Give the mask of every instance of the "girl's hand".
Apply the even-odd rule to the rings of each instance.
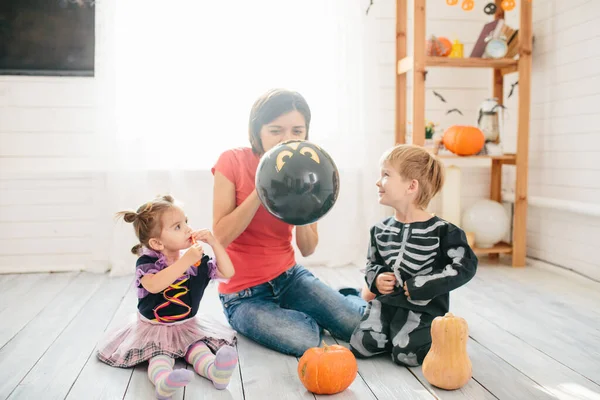
[[[206,243],[212,247],[214,247],[216,241],[211,231],[207,229],[204,229],[193,232],[192,237],[194,240],[199,241]]]
[[[403,286],[404,290],[404,295],[405,293],[406,297],[410,298],[410,295],[408,291],[406,281]]]
[[[396,279],[394,274],[390,272],[385,272],[377,276],[376,281],[376,286],[380,293],[385,295],[393,292],[396,283]]]
[[[183,257],[181,258],[185,258],[188,265],[194,265],[198,263],[202,258],[204,254],[202,246],[199,244],[193,244],[185,253]]]

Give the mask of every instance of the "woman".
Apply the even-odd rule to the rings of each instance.
[[[323,283],[302,266],[296,263],[292,240],[292,230],[296,229],[296,244],[304,258],[313,253],[318,243],[317,223],[294,227],[275,218],[262,207],[255,188],[255,174],[261,156],[279,143],[291,139],[308,139],[311,114],[305,99],[298,93],[276,88],[261,96],[252,107],[249,123],[249,136],[251,148],[235,148],[222,153],[212,170],[214,178],[213,233],[226,248],[237,272],[228,282],[219,284],[220,298],[230,325],[238,332],[265,346],[285,354],[300,356],[309,348],[320,346],[322,329],[326,329],[334,336],[347,341],[358,324],[366,306],[366,302],[358,296],[344,296]]]

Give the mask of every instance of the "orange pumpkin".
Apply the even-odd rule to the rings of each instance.
[[[352,352],[345,347],[338,345],[327,345],[323,340],[323,348],[316,347],[308,349],[299,360],[298,369],[298,374],[301,381],[308,391],[317,394],[333,394],[341,392],[350,386],[356,377],[358,368],[356,359]]]
[[[482,150],[485,144],[485,137],[482,131],[476,127],[472,126],[468,126],[454,125],[446,130],[443,135],[443,144],[451,152],[460,156],[468,156],[477,154]]]
[[[452,49],[452,45],[451,45],[450,41],[445,42],[441,40],[435,36],[432,36],[426,43],[426,54],[429,56],[445,56],[449,55]]]
[[[449,56],[452,50],[452,44],[450,40],[448,38],[444,37],[437,37],[437,39],[446,50],[446,51],[441,54],[441,56],[445,57]]]

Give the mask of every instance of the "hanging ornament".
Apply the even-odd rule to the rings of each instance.
[[[446,0],[447,5],[452,6],[456,5],[458,4],[458,0]]]
[[[515,0],[503,0],[501,3],[501,8],[505,11],[510,11],[514,9],[516,5],[516,4]]]
[[[488,15],[494,15],[497,9],[495,3],[488,3],[484,8],[484,13]]]
[[[461,6],[464,11],[471,11],[474,7],[474,1],[472,0],[463,0],[463,2]],[[504,0],[506,1],[508,0]]]

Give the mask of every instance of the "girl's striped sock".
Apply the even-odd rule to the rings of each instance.
[[[212,381],[215,388],[220,390],[225,389],[228,385],[238,360],[236,350],[230,346],[224,346],[218,350],[215,356],[204,342],[199,341],[190,347],[187,352],[185,358],[188,363],[192,365],[195,371],[200,375]]]
[[[230,346],[223,346],[217,351],[214,363],[214,371],[213,384],[216,388],[221,390],[227,387],[237,364],[238,359],[236,349]]]
[[[193,377],[193,372],[183,369],[173,370],[174,359],[166,355],[159,355],[149,359],[148,374],[150,381],[154,383],[157,399],[164,400],[170,399],[175,392],[180,388],[185,386],[190,382]]]

